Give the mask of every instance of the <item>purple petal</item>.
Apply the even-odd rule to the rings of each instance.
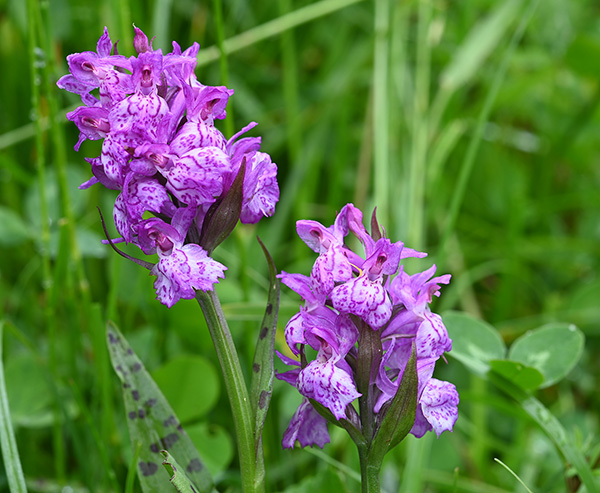
[[[137,93],[117,103],[111,110],[109,114],[109,118],[111,130],[126,133],[134,133],[141,136],[146,136],[155,141],[157,137],[157,130],[161,119],[168,111],[168,105],[165,100],[155,93],[151,93],[147,95],[141,93]]]
[[[345,414],[346,406],[361,395],[357,391],[351,376],[345,371],[335,366],[333,362],[320,363],[316,361],[312,361],[308,366],[301,371],[298,377],[297,387],[300,393],[306,397],[313,399],[329,409],[338,420],[345,418]]]
[[[200,147],[217,147],[224,151],[226,147],[226,140],[222,133],[211,124],[200,122],[187,122],[180,129],[170,144],[171,151],[180,156]]]
[[[228,156],[220,149],[216,147],[202,147],[194,150],[176,160],[174,164],[165,174],[168,182],[166,187],[179,200],[188,205],[198,205],[212,203],[222,192],[222,174],[228,171],[230,164]]]
[[[157,276],[154,286],[157,293],[157,299],[170,308],[180,299],[193,299],[195,295],[195,289],[206,291],[211,290],[220,277],[224,277],[225,266],[216,261],[207,255],[206,251],[196,244],[188,244],[179,249],[173,249],[171,255],[162,257],[152,270],[151,274]]]
[[[279,199],[279,189],[277,181],[277,167],[271,160],[268,154],[260,152],[256,152],[247,164],[243,187],[243,192],[244,198],[240,217],[240,221],[245,224],[252,224],[256,223],[264,216],[268,217],[273,215],[275,209],[275,205]]]
[[[300,311],[290,319],[286,325],[284,333],[285,335],[286,342],[291,351],[297,356],[298,356],[300,352],[298,348],[298,344],[307,344],[304,335],[304,330],[302,313]]]
[[[443,353],[451,350],[452,342],[448,336],[447,330],[444,325],[440,316],[433,313],[429,313],[425,315],[425,319],[420,325],[416,336],[417,354],[419,358],[439,358]]]
[[[420,400],[423,415],[431,425],[438,438],[443,431],[452,431],[454,425],[458,416],[458,410],[459,396],[455,386],[450,383],[431,378],[425,388]]]
[[[352,279],[352,267],[341,246],[337,244],[332,244],[328,250],[320,255],[315,262],[311,274],[313,281],[313,286],[315,290],[325,296],[329,294],[334,287],[336,282],[345,282]]]
[[[391,302],[384,287],[377,281],[370,281],[366,276],[360,276],[334,288],[330,295],[334,308],[344,313],[357,315],[370,325],[374,329],[378,329],[387,323],[390,318],[392,311],[392,307]]]
[[[325,444],[331,442],[327,428],[327,421],[315,411],[313,407],[307,399],[305,399],[295,412],[288,427],[284,433],[282,444],[284,448],[293,448],[297,439],[302,447],[317,445],[322,448]]]

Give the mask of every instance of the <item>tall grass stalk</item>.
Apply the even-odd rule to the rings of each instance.
[[[57,122],[60,111],[57,102],[56,67],[53,51],[51,25],[48,2],[40,2],[38,15],[39,37],[44,55],[42,78],[42,87],[44,91],[48,108],[49,133],[52,141],[52,163],[57,172],[57,181],[59,188],[61,209],[66,220],[64,225],[68,236],[68,252],[61,253],[68,256],[77,278],[79,292],[85,308],[89,308],[89,286],[83,268],[81,252],[76,237],[75,219],[71,197],[70,185],[68,181],[66,142],[62,126]]]
[[[418,13],[415,80],[414,85],[414,101],[411,157],[409,177],[409,202],[407,210],[409,229],[407,238],[411,246],[418,249],[424,247],[424,235],[425,225],[424,202],[426,171],[426,166],[428,161],[427,148],[428,124],[431,59],[430,38],[432,4],[428,1],[419,1],[418,6]]]
[[[223,86],[228,86],[229,77],[228,62],[228,54],[224,51],[225,29],[225,24],[223,14],[223,6],[221,0],[213,0],[213,9],[215,20],[214,18],[217,40],[217,47],[219,51],[219,55],[220,81]],[[232,103],[232,101],[228,103],[227,110],[227,117],[225,120],[225,134],[229,139],[234,133],[234,117]]]
[[[4,322],[0,320],[0,443],[6,476],[11,493],[26,493],[27,490],[16,441],[12,425],[4,375],[4,366],[2,361],[3,349],[3,334]]]
[[[35,128],[35,161],[39,191],[40,209],[40,224],[41,230],[37,239],[42,263],[42,286],[46,300],[44,304],[44,317],[48,334],[48,361],[51,374],[56,374],[57,360],[56,352],[57,336],[57,325],[55,307],[50,301],[53,297],[54,288],[50,254],[50,228],[47,196],[46,191],[47,178],[43,130],[41,126],[41,118],[43,114],[41,96],[42,75],[41,66],[43,62],[40,58],[41,54],[38,25],[40,21],[38,3],[34,0],[27,0],[28,26],[28,44],[29,64],[31,68],[31,110]],[[53,415],[52,438],[55,475],[59,484],[65,483],[66,475],[66,461],[65,448],[62,433],[62,417],[59,400],[54,400],[53,405]]]
[[[500,63],[497,68],[489,91],[486,96],[482,109],[477,120],[471,140],[469,144],[465,158],[462,162],[456,186],[449,205],[449,210],[442,234],[438,259],[438,264],[442,265],[446,262],[450,238],[454,230],[460,209],[464,199],[469,179],[472,172],[478,150],[482,139],[484,127],[492,110],[508,68],[509,63],[513,56],[517,46],[523,35],[539,3],[539,0],[531,0],[523,14]]]
[[[390,0],[375,0],[374,5],[374,59],[373,76],[374,98],[373,123],[374,145],[374,196],[378,206],[378,219],[381,224],[388,224],[390,215],[390,177],[389,144],[389,54],[390,32]]]
[[[266,39],[276,36],[288,30],[332,13],[365,0],[323,0],[298,9],[283,16],[281,16],[249,30],[225,40],[223,44],[223,50],[227,55],[241,50]],[[220,56],[220,52],[218,46],[213,46],[202,50],[198,55],[198,66],[202,66],[211,62],[218,60]]]

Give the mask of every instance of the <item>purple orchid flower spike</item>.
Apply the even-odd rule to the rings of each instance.
[[[386,447],[393,439],[377,438],[378,428],[388,424],[387,415],[401,409],[399,392],[412,386],[417,397],[413,409],[412,420],[406,430],[419,437],[431,429],[439,436],[443,431],[451,431],[458,415],[458,394],[454,385],[433,378],[435,362],[451,349],[451,341],[440,316],[432,312],[429,306],[433,297],[439,296],[440,285],[449,283],[450,275],[433,277],[435,266],[423,272],[410,275],[405,273],[402,260],[406,258],[424,258],[426,254],[389,240],[373,215],[370,234],[364,226],[362,212],[349,203],[340,212],[332,226],[327,227],[317,221],[305,220],[297,222],[298,236],[318,255],[309,276],[281,272],[280,280],[304,299],[304,307],[286,324],[285,337],[292,354],[300,360],[280,356],[283,362],[294,367],[290,371],[278,374],[278,378],[294,386],[305,398],[284,435],[284,447],[292,447],[296,440],[302,445],[323,445],[328,437],[323,430],[323,418],[346,428],[359,446]],[[347,235],[353,235],[363,247],[361,252],[353,251],[346,242]],[[411,419],[406,410],[395,419]],[[314,434],[307,428],[312,425],[316,428]],[[313,360],[306,355],[317,353]]]
[[[193,298],[196,290],[211,290],[226,268],[212,259],[200,245],[205,219],[214,206],[224,203],[241,204],[241,208],[219,232],[220,221],[212,221],[210,235],[222,241],[231,231],[239,219],[246,223],[257,223],[262,217],[272,215],[279,197],[276,166],[268,154],[260,151],[260,137],[237,138],[257,124],[251,124],[229,140],[214,126],[214,120],[226,118],[226,105],[234,91],[223,86],[213,87],[200,83],[194,73],[199,46],[196,42],[184,51],[174,42],[172,52],[164,55],[160,49],[153,49],[152,42],[141,29],[135,27],[133,45],[136,55],[128,58],[118,54],[105,27],[95,50],[72,54],[67,57],[70,73],[59,80],[58,86],[80,96],[84,104],[66,116],[78,126],[80,134],[74,149],[79,150],[86,140],[102,140],[101,156],[85,159],[90,163],[93,177],[81,185],[82,189],[98,184],[120,192],[116,198],[113,214],[115,224],[122,241],[135,244],[145,253],[158,253],[159,261],[152,268],[158,300],[170,307],[180,299]],[[239,174],[240,184],[231,197],[230,190]],[[181,213],[184,209],[187,219],[182,222]],[[245,173],[239,173],[244,165]]]

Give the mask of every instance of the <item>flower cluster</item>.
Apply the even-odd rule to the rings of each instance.
[[[157,254],[159,261],[151,268],[158,299],[169,307],[182,298],[194,298],[194,289],[211,290],[227,268],[209,256],[212,249],[230,233],[238,219],[245,223],[257,223],[261,217],[271,215],[280,195],[276,178],[277,168],[268,154],[260,152],[260,138],[241,136],[257,124],[252,122],[228,140],[214,125],[214,120],[226,118],[225,108],[233,91],[223,86],[205,86],[197,80],[194,72],[199,45],[195,43],[183,52],[178,44],[173,41],[173,51],[165,55],[152,47],[152,43],[140,29],[135,28],[134,46],[137,56],[127,57],[119,55],[106,29],[97,44],[97,52],[75,53],[67,57],[70,73],[58,81],[58,87],[79,95],[84,104],[66,115],[76,125],[81,133],[75,149],[85,140],[103,140],[101,155],[88,160],[94,177],[79,187],[83,189],[97,183],[120,192],[115,202],[113,214],[115,224],[122,241],[135,244],[146,254]]]
[[[304,398],[284,435],[283,446],[291,449],[297,439],[302,446],[317,445],[321,447],[329,441],[326,418],[312,406],[311,400],[328,409],[336,420],[347,420],[359,426],[368,418],[357,415],[353,402],[370,394],[369,407],[360,406],[361,413],[366,408],[373,422],[380,422],[396,393],[414,345],[418,383],[416,417],[411,433],[419,438],[432,428],[438,436],[445,430],[452,430],[457,417],[458,394],[454,385],[432,378],[435,363],[452,345],[440,316],[431,312],[428,306],[434,295],[439,296],[440,284],[447,284],[451,276],[432,277],[436,269],[435,265],[423,272],[412,275],[405,273],[400,260],[410,257],[423,258],[426,254],[404,247],[402,242],[393,243],[383,235],[373,214],[371,235],[364,227],[362,212],[349,203],[341,211],[332,226],[326,227],[316,221],[306,220],[297,222],[297,231],[301,239],[319,255],[309,276],[281,272],[281,281],[302,297],[305,303],[285,327],[285,339],[291,351],[300,361],[279,353],[280,360],[294,368],[276,376],[297,388]],[[349,232],[356,237],[364,250],[364,255],[354,252],[344,241]],[[370,367],[365,369],[365,355]],[[315,355],[311,362],[308,353]]]

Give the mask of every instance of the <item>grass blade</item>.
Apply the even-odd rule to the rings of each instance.
[[[3,328],[4,323],[0,321],[0,442],[3,460],[9,487],[11,493],[26,493],[27,490],[18,451],[13,428],[10,417],[10,413],[5,385],[4,372],[2,361],[2,350]]]

